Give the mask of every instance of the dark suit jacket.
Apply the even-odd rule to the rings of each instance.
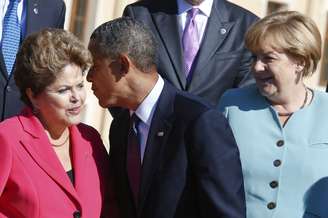
[[[252,56],[250,52],[244,48],[244,35],[249,26],[258,18],[248,11],[229,2],[224,0],[214,0],[212,10],[204,35],[200,49],[191,72],[193,77],[188,85],[183,69],[183,52],[181,42],[181,37],[178,29],[177,8],[176,0],[157,0],[156,3],[152,0],[143,0],[125,7],[124,15],[132,17],[144,23],[153,32],[159,43],[158,48],[158,70],[161,75],[179,89],[184,90],[205,98],[216,106],[220,97],[226,89],[243,86],[252,83],[253,81],[250,71]]]
[[[26,11],[26,35],[40,30],[43,28],[48,27],[63,28],[65,17],[65,3],[61,0],[27,0]],[[8,78],[8,74],[3,59],[2,52],[0,52],[0,121],[8,117],[19,114],[24,104],[20,100],[20,93],[17,87],[16,87],[13,74]],[[37,14],[35,13],[37,10]]]
[[[142,175],[139,199],[138,209],[135,208],[126,170],[126,143],[128,128],[129,114],[126,110],[113,120],[110,131],[110,142],[111,146],[110,157],[110,172],[114,174],[110,177],[113,178],[121,215],[125,218],[218,218],[234,218],[245,217],[245,206],[242,174],[238,149],[228,123],[219,112],[209,107],[190,95],[177,90],[166,81],[164,88],[161,94],[154,113],[147,141],[142,167]]]

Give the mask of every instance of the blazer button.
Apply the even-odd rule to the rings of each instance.
[[[7,92],[11,92],[12,88],[9,86],[7,86],[6,89]]]
[[[271,202],[267,204],[267,208],[271,210],[275,208],[276,207],[276,203],[272,202]]]
[[[275,167],[279,167],[281,164],[281,160],[277,159],[278,160],[274,160],[273,164]]]
[[[81,218],[81,212],[77,210],[77,212],[76,210],[73,214],[73,218]]]
[[[274,181],[270,182],[270,187],[273,188],[273,189],[278,187],[278,182],[277,181]]]
[[[276,144],[278,147],[282,147],[284,145],[284,141],[282,140],[278,140]]]

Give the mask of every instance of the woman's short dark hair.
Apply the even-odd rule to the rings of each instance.
[[[32,106],[30,101],[26,93],[26,91],[29,87],[36,96],[45,90],[46,87],[53,83],[58,75],[67,64],[74,64],[80,67],[84,74],[92,64],[92,58],[90,53],[80,40],[71,33],[61,29],[48,28],[28,36],[24,41],[16,57],[16,63],[14,71],[14,76],[16,84],[20,91],[22,100],[25,104]]]

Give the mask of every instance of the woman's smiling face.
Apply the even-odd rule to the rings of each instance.
[[[259,90],[262,95],[268,98],[273,97],[279,94],[286,89],[298,84],[301,80],[302,76],[302,71],[303,67],[299,65],[299,63],[297,60],[286,53],[275,49],[270,46],[263,46],[256,54],[256,59],[253,64],[253,75],[256,81],[257,86]]]

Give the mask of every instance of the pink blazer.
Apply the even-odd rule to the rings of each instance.
[[[74,172],[75,184],[73,185],[52,148],[48,139],[39,120],[33,115],[29,109],[25,109],[21,115],[6,120],[0,123],[0,218],[6,217],[15,218],[67,218],[72,217],[76,218],[80,217],[85,218],[100,218],[102,209],[104,212],[104,201],[107,191],[108,155],[97,131],[91,127],[84,124],[70,127],[70,137],[72,148],[71,155]]]

